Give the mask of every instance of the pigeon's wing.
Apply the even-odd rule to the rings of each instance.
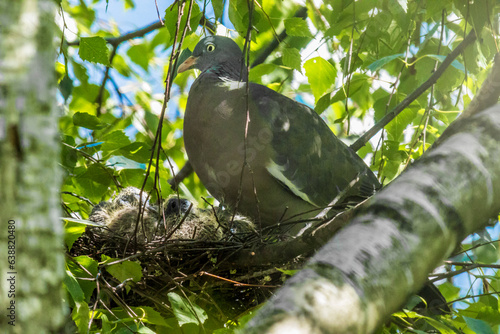
[[[375,176],[358,155],[337,138],[319,115],[312,109],[264,86],[256,84],[251,84],[250,89],[252,104],[257,110],[264,124],[270,128],[272,135],[272,154],[266,166],[267,171],[285,187],[304,200],[318,207],[322,207],[327,205],[346,189],[349,196],[369,196],[380,186]]]

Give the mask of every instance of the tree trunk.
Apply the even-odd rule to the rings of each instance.
[[[61,219],[59,196],[62,173],[59,168],[60,140],[58,133],[58,114],[56,106],[56,81],[54,67],[55,54],[54,25],[56,2],[52,0],[0,0],[0,257],[1,283],[0,304],[1,308],[0,333],[55,333],[60,327],[66,314],[64,306],[62,284],[64,273],[63,229]]]
[[[500,104],[450,126],[443,134],[442,139],[417,162],[404,173],[366,203],[357,216],[312,258],[308,261],[303,270],[286,282],[285,286],[269,301],[247,325],[245,333],[372,333],[417,290],[423,285],[429,272],[441,263],[464,237],[481,228],[500,211]]]

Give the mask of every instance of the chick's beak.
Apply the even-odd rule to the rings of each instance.
[[[195,57],[191,56],[185,60],[178,68],[177,72],[180,73],[190,69],[193,68],[196,64],[198,57]]]

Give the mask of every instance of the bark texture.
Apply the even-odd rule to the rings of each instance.
[[[302,271],[287,281],[285,285],[258,313],[245,328],[244,333],[373,333],[389,315],[403,305],[409,295],[418,290],[426,280],[427,274],[442,262],[465,236],[485,226],[489,219],[496,216],[500,210],[500,106],[498,105],[451,126],[443,133],[442,140],[404,173],[366,203],[359,214],[309,261]]]
[[[60,218],[59,192],[62,174],[58,166],[60,139],[58,133],[58,113],[56,107],[56,82],[54,66],[55,55],[54,22],[56,2],[52,0],[0,0],[0,264],[1,278],[0,307],[0,333],[56,333],[66,314],[63,298],[62,285],[64,274],[63,228]],[[5,316],[13,313],[6,308],[15,304],[14,319]]]

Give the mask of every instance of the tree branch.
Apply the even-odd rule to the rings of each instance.
[[[353,150],[356,151],[365,146],[368,141],[391,121],[401,112],[430,87],[431,87],[444,72],[447,68],[464,49],[477,38],[473,29],[458,46],[449,54],[438,68],[428,79],[387,114],[376,124],[359,138],[359,139],[349,147]]]
[[[273,264],[277,265],[285,263],[299,256],[305,256],[310,255],[320,248],[330,240],[332,236],[348,223],[356,213],[359,206],[356,207],[339,214],[332,219],[307,231],[302,236],[285,241],[262,245],[258,245],[258,248],[252,249],[245,248],[236,252],[227,259],[227,266],[232,268],[242,266],[247,267],[269,265]]]
[[[106,42],[114,46],[121,44],[122,42],[144,36],[149,33],[160,28],[164,27],[160,21],[157,21],[137,30],[132,31],[118,37],[113,37],[105,38]],[[74,41],[68,42],[68,46],[80,46],[80,40],[76,40]]]
[[[166,27],[160,21],[156,21],[142,28],[129,32],[117,37],[113,37],[105,38],[106,42],[114,46],[117,46],[123,42],[129,40],[145,36],[147,34],[155,30]],[[203,16],[200,20],[200,25],[208,27],[211,32],[215,32],[217,27]],[[68,42],[68,46],[80,46],[80,40]]]
[[[179,172],[172,178],[168,180],[168,182],[172,188],[173,190],[177,190],[179,184],[183,179],[187,177],[193,172],[193,168],[188,160]]]
[[[439,145],[435,145],[399,177],[365,203],[356,217],[316,254],[308,262],[303,270],[291,278],[257,314],[247,325],[244,333],[278,333],[290,331],[308,333],[373,333],[391,313],[401,307],[408,295],[419,289],[427,281],[427,274],[440,264],[454,249],[457,243],[467,235],[486,225],[491,217],[496,216],[500,210],[500,104],[469,118],[454,129]]]

